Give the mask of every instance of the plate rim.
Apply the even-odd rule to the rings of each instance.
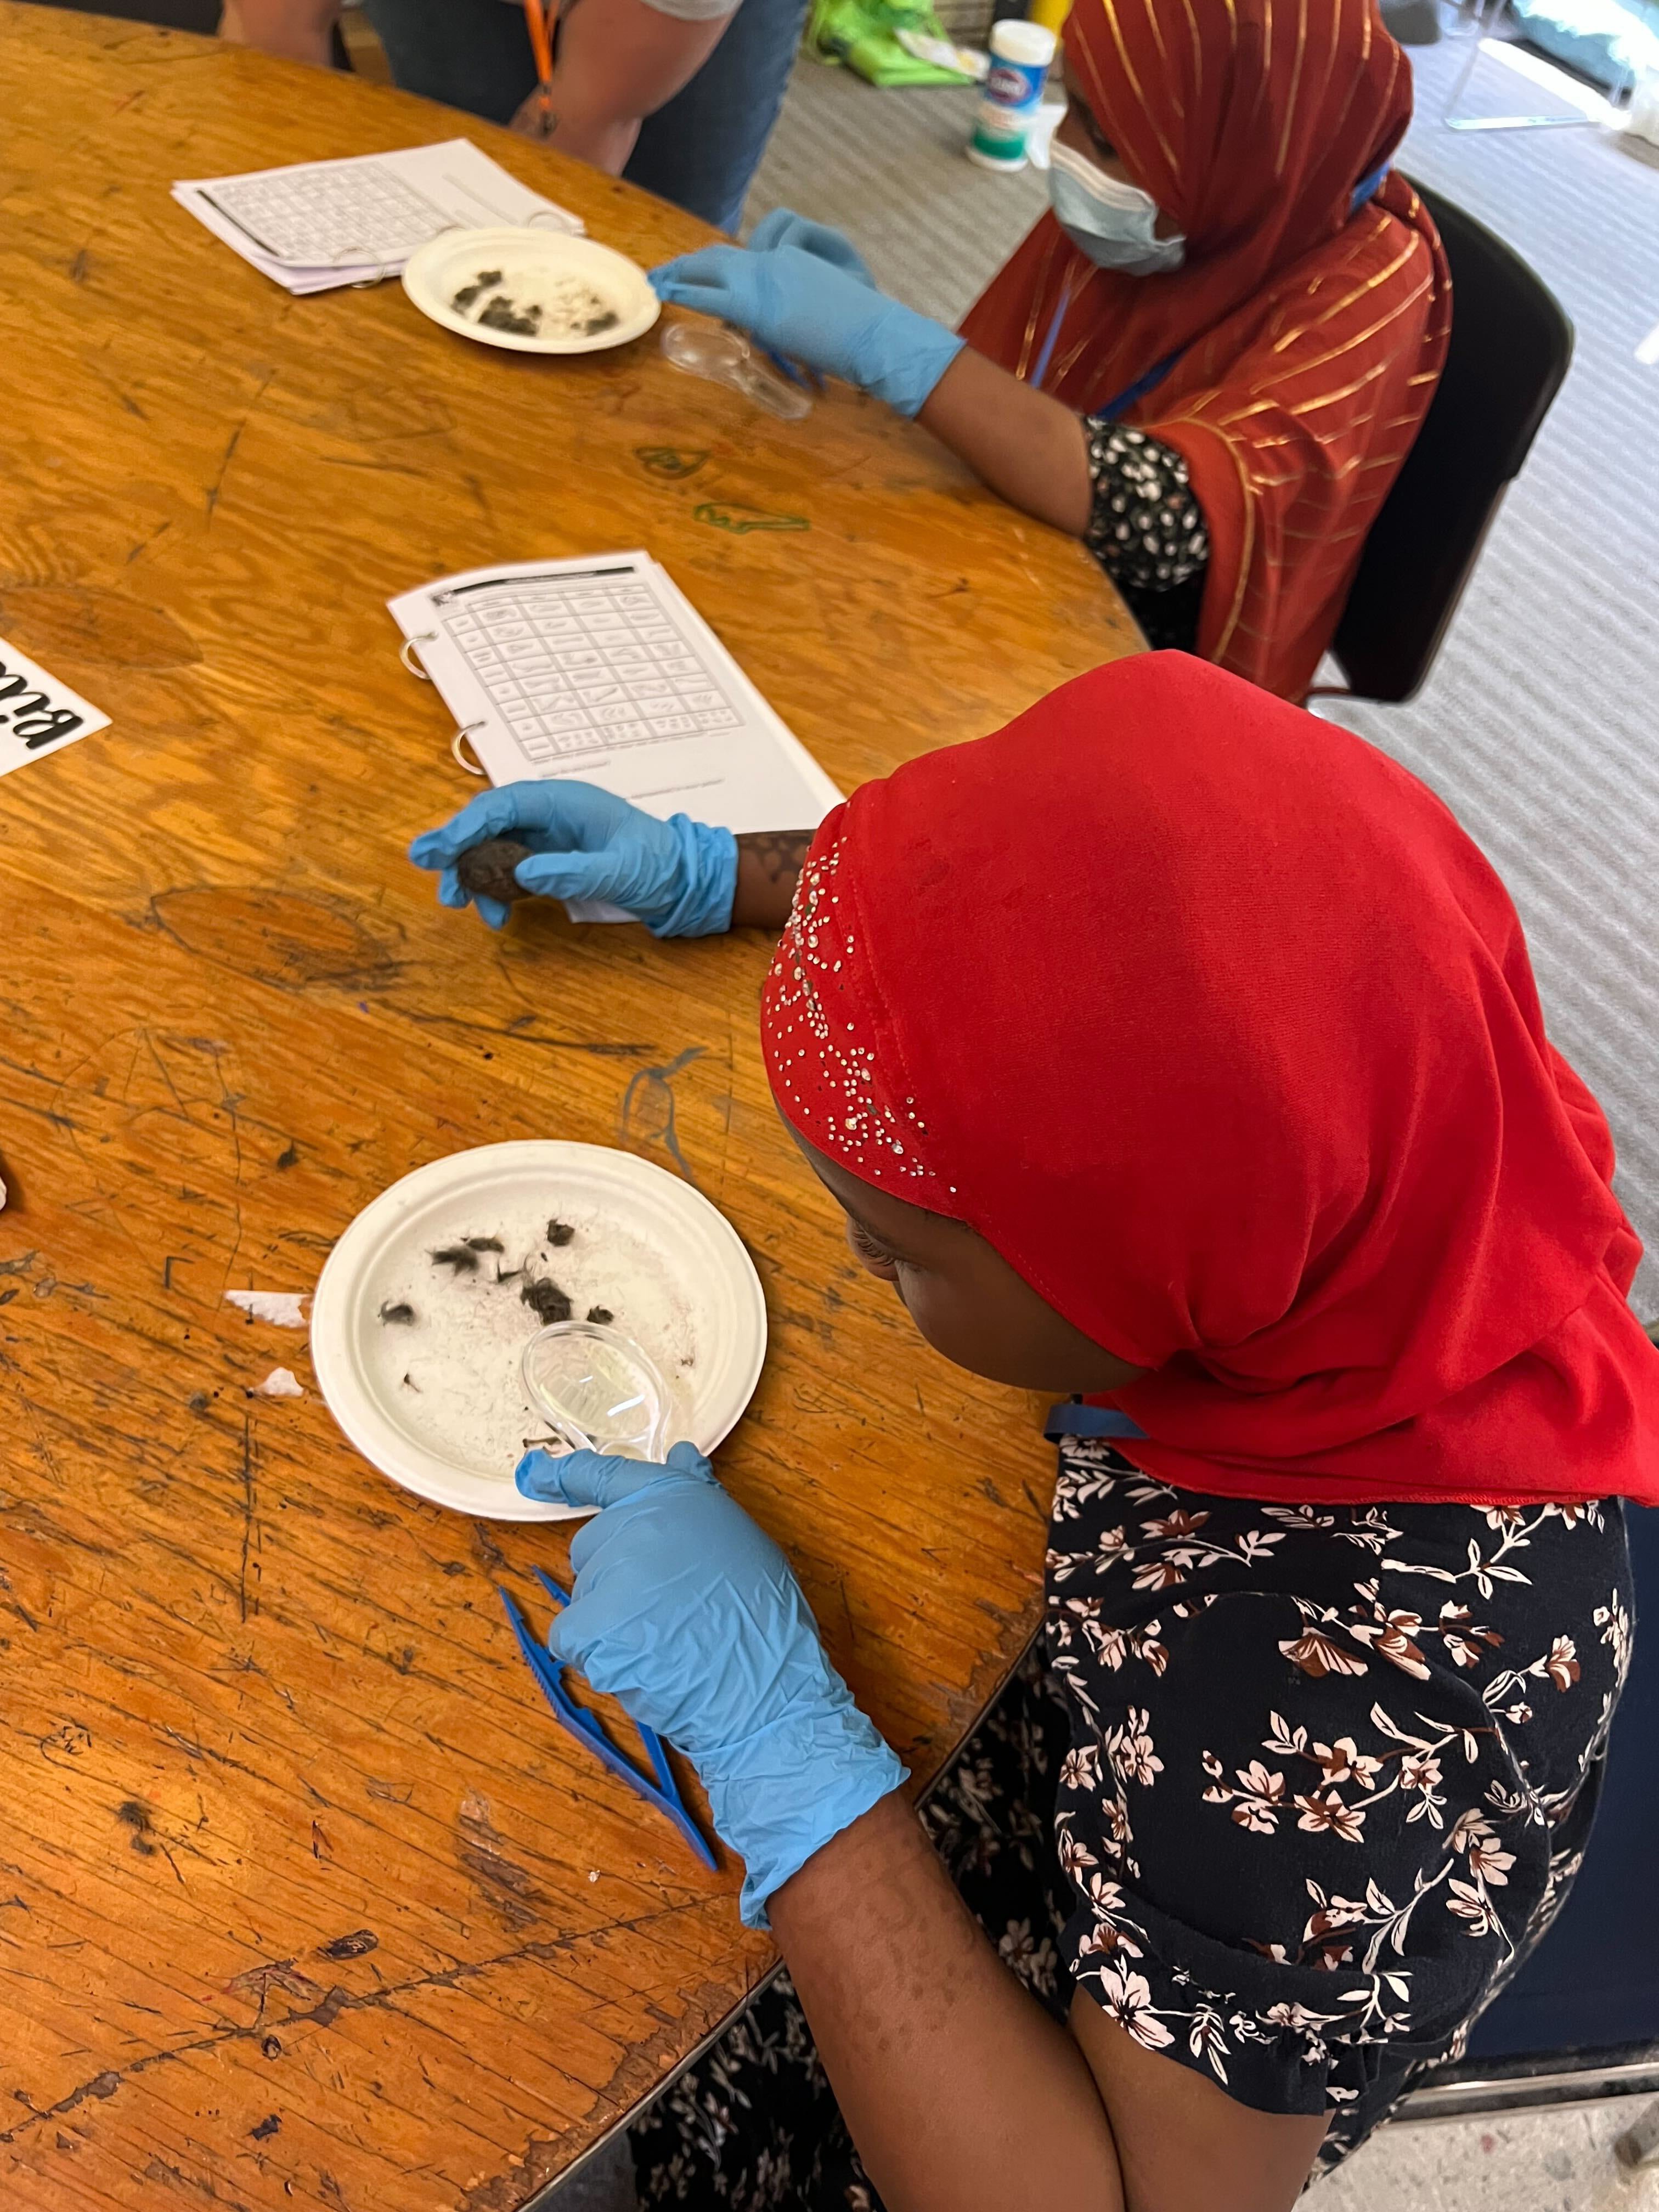
[[[751,1254],[735,1225],[715,1203],[689,1181],[624,1147],[574,1139],[507,1139],[444,1154],[396,1176],[354,1215],[334,1242],[313,1288],[308,1341],[317,1388],[335,1428],[349,1449],[378,1475],[432,1505],[485,1522],[550,1522],[582,1517],[589,1509],[526,1498],[513,1489],[499,1508],[489,1510],[439,1498],[383,1463],[349,1426],[330,1394],[328,1377],[347,1376],[372,1407],[372,1396],[346,1352],[347,1332],[341,1328],[330,1345],[323,1342],[319,1324],[328,1310],[330,1277],[343,1283],[347,1267],[336,1265],[349,1255],[354,1233],[362,1228],[373,1250],[372,1217],[383,1209],[389,1216],[399,1194],[424,1177],[441,1182],[444,1170],[506,1152],[539,1155],[550,1168],[552,1155],[589,1154],[628,1164],[627,1171],[672,1186],[676,1204],[690,1201],[691,1212],[706,1214],[738,1255],[744,1291],[751,1297],[757,1328],[738,1402],[730,1419],[700,1449],[711,1455],[732,1434],[751,1405],[769,1349],[769,1322],[763,1285]]]
[[[502,349],[554,356],[584,356],[634,342],[655,326],[662,307],[641,265],[616,248],[581,234],[571,234],[527,224],[483,226],[467,230],[445,230],[423,241],[408,258],[399,276],[405,295],[427,319],[457,335]],[[645,281],[647,299],[635,315],[617,330],[567,340],[526,337],[514,332],[488,329],[458,314],[433,289],[416,290],[416,283],[424,283],[426,267],[438,258],[440,249],[450,249],[464,240],[520,239],[531,235],[544,243],[586,247],[613,258]]]

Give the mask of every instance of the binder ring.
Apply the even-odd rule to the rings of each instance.
[[[471,732],[484,726],[482,720],[456,729],[452,738],[450,746],[453,757],[466,774],[483,780],[488,772],[477,763],[476,756],[467,741]]]
[[[372,254],[369,248],[348,246],[342,249],[332,257],[333,265],[344,265],[351,263],[373,258],[374,273],[365,278],[352,280],[348,288],[358,289],[372,289],[384,281],[392,273],[392,265],[383,258]]]
[[[407,638],[400,647],[398,657],[404,668],[419,680],[428,683],[432,680],[416,659],[410,659],[411,648],[436,638],[438,633],[434,631],[421,634]]]

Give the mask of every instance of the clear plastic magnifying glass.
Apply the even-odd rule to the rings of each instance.
[[[530,1340],[523,1354],[521,1373],[529,1400],[568,1449],[583,1449],[647,1461],[660,1461],[667,1447],[674,1401],[669,1386],[644,1349],[623,1332],[599,1323],[572,1320],[546,1326]]]
[[[665,326],[660,343],[664,356],[682,370],[728,386],[784,421],[800,421],[811,413],[812,402],[807,393],[767,367],[742,333],[727,326],[702,322],[676,322]]]

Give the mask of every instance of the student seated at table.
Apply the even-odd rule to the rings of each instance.
[[[412,849],[459,904],[458,855],[494,835],[529,844],[519,882],[563,897],[613,899],[666,935],[775,920],[799,868],[794,903],[762,1000],[762,1043],[775,1101],[810,1171],[846,1212],[849,1243],[939,1353],[994,1382],[1066,1395],[1046,1583],[1049,1680],[1029,1668],[1005,1697],[931,1816],[962,1895],[898,1793],[904,1770],[831,1668],[788,1562],[684,1443],[662,1465],[532,1452],[517,1470],[523,1492],[600,1509],[574,1540],[574,1599],[551,1632],[556,1652],[680,1747],[704,1780],[716,1828],[747,1865],[741,1911],[776,1935],[811,2031],[781,1997],[635,2136],[648,2201],[902,2205],[910,2212],[1285,2212],[1316,2160],[1334,2166],[1385,2115],[1417,2066],[1448,2053],[1559,1908],[1583,1849],[1630,1648],[1630,1577],[1620,1497],[1659,1503],[1659,1358],[1626,1303],[1640,1248],[1610,1188],[1613,1148],[1595,1100],[1547,1040],[1520,924],[1501,883],[1438,799],[1376,749],[1190,655],[1131,658],[1068,684],[995,736],[936,751],[861,789],[795,850],[638,811],[575,784],[519,784],[483,796]],[[776,1405],[767,1451],[787,1459],[787,1407]],[[839,2142],[825,2073],[862,2165]]]
[[[881,295],[848,241],[781,210],[759,224],[749,248],[704,248],[653,272],[661,297],[738,323],[774,349],[861,386],[929,428],[1004,499],[1085,541],[1117,586],[1152,645],[1193,649],[1268,688],[1300,700],[1334,628],[1365,536],[1428,408],[1444,356],[1451,313],[1448,270],[1431,220],[1412,186],[1388,166],[1411,117],[1410,68],[1368,0],[1319,0],[1299,13],[1260,0],[1077,0],[1063,34],[1068,110],[1056,133],[1048,181],[1052,206],[954,332]]]

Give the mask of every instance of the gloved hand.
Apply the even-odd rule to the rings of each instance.
[[[749,250],[756,252],[773,251],[784,246],[797,246],[855,277],[872,289],[876,289],[874,276],[852,242],[842,232],[799,216],[790,209],[778,208],[767,214],[756,227],[746,243]]]
[[[474,799],[445,825],[416,836],[408,850],[416,866],[441,872],[438,895],[441,903],[459,908],[471,902],[491,928],[502,927],[510,909],[496,899],[469,894],[456,874],[455,863],[466,848],[495,837],[511,837],[532,848],[532,857],[520,863],[514,874],[526,890],[572,901],[607,901],[639,918],[659,938],[715,933],[729,929],[737,876],[737,844],[732,833],[677,814],[665,823],[593,786],[576,782],[527,781],[490,790]]]
[[[516,1485],[525,1496],[602,1509],[573,1540],[574,1594],[549,1632],[549,1648],[602,1692],[617,1695],[632,1717],[669,1739],[693,1762],[708,1789],[715,1828],[746,1863],[739,1911],[749,1926],[766,1927],[765,1900],[823,1844],[904,1781],[906,1771],[828,1662],[806,1601],[783,1554],[720,1486],[706,1458],[684,1442],[659,1465],[579,1451],[561,1457],[532,1450],[517,1467]]]
[[[775,238],[813,234],[803,242],[773,243],[759,249],[717,245],[678,258],[648,272],[659,298],[736,324],[768,348],[869,390],[907,417],[917,414],[964,343],[954,332],[879,293],[847,240],[780,210],[757,229],[757,239],[771,223]]]

